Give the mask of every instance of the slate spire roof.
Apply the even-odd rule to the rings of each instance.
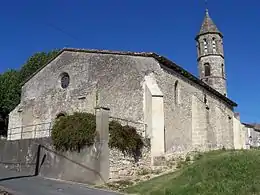
[[[220,32],[215,24],[211,18],[209,14],[208,8],[207,10],[206,8],[206,13],[202,24],[201,27],[200,31],[198,35],[198,36],[209,33],[216,33],[220,35],[222,38],[223,36],[221,32]]]

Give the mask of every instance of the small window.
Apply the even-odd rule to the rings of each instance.
[[[206,78],[208,76],[210,76],[211,72],[210,71],[210,67],[209,63],[205,63],[204,68]]]
[[[68,74],[69,73],[62,73],[61,76],[61,81],[60,79],[61,85],[61,87],[64,89],[68,87],[70,83],[70,78]]]
[[[205,93],[204,96],[204,103],[207,104],[207,97]]]
[[[204,48],[204,52],[206,55],[208,51],[207,48],[208,50],[207,44],[207,40],[205,39],[203,39]]]
[[[63,117],[67,116],[63,113],[59,113],[56,117],[56,119],[58,119],[62,117]]]
[[[207,40],[205,39],[203,39],[204,45],[205,47],[207,44]]]
[[[178,81],[179,80],[175,81],[174,88],[174,98],[175,104],[178,104],[179,93],[178,88]]]
[[[214,37],[213,36],[212,43],[213,53],[217,52],[216,51],[216,42]]]
[[[221,67],[222,73],[222,77],[224,77],[224,64],[222,64]]]

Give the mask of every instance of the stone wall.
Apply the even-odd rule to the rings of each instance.
[[[110,108],[110,116],[114,118],[119,118],[125,120],[138,122],[141,130],[144,137],[152,133],[151,138],[154,141],[156,137],[156,143],[150,147],[156,147],[156,144],[161,145],[160,150],[166,148],[163,152],[170,153],[191,151],[201,147],[212,148],[233,148],[233,108],[221,99],[201,86],[196,84],[187,78],[166,67],[151,57],[134,56],[128,55],[91,53],[64,51],[58,57],[30,79],[22,88],[22,96],[20,105],[10,114],[10,125],[9,129],[11,135],[14,127],[34,124],[45,123],[51,123],[60,112],[70,114],[76,111],[94,113],[95,106],[100,105]],[[151,104],[151,98],[145,97],[145,91],[152,90],[154,87],[153,83],[145,88],[143,83],[147,83],[146,77],[152,77],[162,94],[160,98],[161,107],[164,112],[160,113],[160,118],[162,122],[156,124],[156,117],[152,121],[150,116],[154,108],[147,109],[147,104]],[[70,76],[70,84],[67,89],[62,89],[60,85],[60,75],[66,71]],[[158,131],[153,128],[160,124],[160,137],[153,133]],[[20,139],[19,131],[17,135],[11,139]],[[144,115],[145,111],[148,115],[145,119]],[[156,116],[157,111],[153,116]]]
[[[201,48],[199,53],[198,54],[198,68],[200,75],[200,79],[209,84],[210,86],[224,95],[227,95],[227,91],[225,65],[224,55],[223,44],[222,46],[223,41],[221,37],[219,35],[213,34],[204,34],[206,35],[201,35],[198,40],[198,42],[200,46],[199,48]],[[205,76],[205,67],[204,67],[207,62],[210,66],[210,76]],[[207,41],[207,47],[208,52],[204,53],[204,39],[208,40]],[[216,51],[213,52],[213,46],[212,42],[213,38],[215,38],[216,46]]]
[[[234,148],[237,149],[244,149],[248,148],[246,146],[246,136],[247,132],[246,132],[247,130],[245,129],[243,124],[241,124],[240,120],[241,119],[237,117],[233,117],[233,122],[234,126],[233,124],[234,138]]]
[[[35,173],[37,159],[37,155],[39,155],[39,164],[43,163],[39,170],[39,175],[45,177],[65,180],[86,183],[103,183],[109,179],[105,176],[108,175],[108,168],[106,173],[102,167],[102,161],[105,161],[105,159],[102,155],[102,151],[105,146],[100,143],[96,143],[93,147],[83,149],[80,153],[76,152],[67,152],[61,153],[54,150],[52,146],[50,138],[42,138],[40,139],[28,139],[18,140],[12,141],[0,140],[0,166],[10,169],[22,172],[29,175],[34,175]],[[39,144],[43,146],[38,150]]]
[[[88,53],[80,52],[73,52],[65,51],[28,81],[22,88],[22,93],[21,102],[17,108],[10,113],[9,134],[18,133],[8,139],[20,139],[21,128],[16,128],[18,127],[38,124],[43,123],[52,123],[59,113],[65,113],[70,114],[77,111],[95,113],[94,108],[98,105],[109,107],[111,116],[130,120],[143,122],[143,86],[144,76],[148,73],[152,71],[152,67],[156,64],[154,59],[145,57],[109,54]],[[60,77],[63,72],[69,73],[70,79],[70,83],[67,89],[61,88]]]
[[[255,128],[249,128],[251,127],[244,126],[243,128],[246,133],[244,134],[246,134],[245,137],[245,141],[248,147],[260,147],[260,132],[254,129]]]
[[[109,149],[109,156],[110,174],[109,178],[112,180],[123,179],[130,178],[136,175],[139,170],[144,168],[149,169],[151,166],[151,151],[150,147],[144,147],[142,151],[141,158],[137,161],[139,162],[135,162],[133,157],[126,156],[120,151],[116,149]],[[110,121],[114,120],[118,122],[122,125],[128,125],[136,128],[138,133],[143,139],[145,142],[146,132],[146,127],[144,123],[133,121],[128,120],[124,120],[120,118],[116,118],[111,116]]]
[[[146,169],[150,169],[151,167],[151,161],[150,148],[148,147],[144,147],[142,153],[142,155],[138,162],[135,162],[133,157],[125,156],[122,152],[115,149],[110,149],[109,156],[110,154],[110,160],[109,158],[110,164],[110,177],[108,177],[112,180],[123,179],[132,178],[132,177],[137,175],[139,170]]]
[[[186,78],[161,65],[162,68],[157,68],[155,76],[158,84],[164,96],[165,132],[165,139],[166,153],[187,152],[199,149],[215,149],[224,147],[227,148],[234,148],[233,139],[233,108],[228,105],[224,101],[193,83]],[[177,87],[174,87],[176,83]]]

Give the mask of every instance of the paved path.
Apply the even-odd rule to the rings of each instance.
[[[47,179],[39,177],[31,177],[25,174],[20,173],[0,168],[0,188],[3,187],[13,193],[13,195],[69,195],[120,195],[115,193],[90,188],[82,184],[72,184],[70,183]]]

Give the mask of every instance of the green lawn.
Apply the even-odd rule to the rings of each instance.
[[[216,151],[207,153],[194,163],[185,167],[177,172],[152,179],[148,181],[140,183],[137,185],[126,189],[125,192],[147,195],[220,195],[260,195],[260,150],[250,150],[246,151]]]

